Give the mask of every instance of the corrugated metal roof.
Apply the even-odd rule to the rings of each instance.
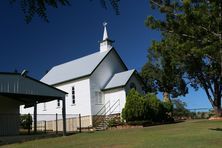
[[[50,85],[52,85],[64,82],[70,80],[78,78],[85,76],[90,75],[101,61],[102,61],[112,48],[108,50],[103,52],[97,52],[93,54],[77,59],[60,65],[54,66],[41,80],[41,81]]]
[[[118,87],[123,86],[125,86],[128,81],[132,75],[134,73],[135,69],[131,70],[130,70],[118,73],[113,76],[109,82],[105,87],[104,90]]]
[[[65,96],[67,93],[63,91],[48,85],[44,83],[32,78],[28,76],[23,76],[17,73],[0,73],[0,94],[15,94],[20,95],[18,94],[25,95],[41,96],[48,97],[55,97],[60,98],[65,97]]]

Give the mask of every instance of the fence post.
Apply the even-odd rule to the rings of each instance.
[[[46,124],[47,122],[45,120],[44,124],[45,122],[44,129],[45,134],[46,132]]]
[[[35,102],[34,107],[34,116],[33,114],[34,118],[34,132],[36,135],[37,131],[37,102]]]
[[[56,134],[58,134],[58,114],[56,112]]]
[[[81,114],[79,114],[79,131],[81,134]]]
[[[30,132],[32,125],[32,121],[31,123],[32,119],[31,121],[31,116],[29,112],[28,117],[28,133],[30,136]]]

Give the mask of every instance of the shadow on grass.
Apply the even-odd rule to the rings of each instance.
[[[185,122],[185,120],[180,120],[172,122],[159,123],[145,124],[142,126],[145,127],[155,126],[162,125],[171,124],[175,124]]]
[[[220,131],[222,131],[222,128],[211,128],[208,130]]]
[[[114,126],[111,128],[113,129],[117,128],[118,130],[118,127],[126,127],[126,128],[129,127],[149,127],[163,125],[171,124],[175,124],[183,122],[185,122],[185,120],[176,120],[178,121],[164,122],[159,122],[143,121],[131,121],[126,123],[126,124]],[[123,128],[119,128],[121,129]]]
[[[26,136],[23,132],[23,134],[15,136],[4,136],[0,137],[0,146],[5,145],[18,143],[22,143],[35,140],[46,139],[60,137],[64,136],[63,135],[62,133],[54,134],[56,133],[39,133],[35,134],[31,133],[30,135],[26,134]],[[70,132],[69,134],[68,132],[66,136],[70,136],[71,135],[76,134],[76,132]]]

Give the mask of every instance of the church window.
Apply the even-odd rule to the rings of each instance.
[[[102,93],[98,91],[97,93],[96,91],[96,104],[102,104]]]
[[[43,111],[46,111],[46,103],[43,103]]]
[[[58,98],[57,103],[57,107],[60,107],[60,100]]]
[[[136,87],[135,83],[131,82],[133,83],[130,83],[130,89],[135,89],[136,91]]]
[[[75,100],[76,102],[75,97],[75,87],[73,85],[72,90],[72,104],[75,104],[76,103]]]

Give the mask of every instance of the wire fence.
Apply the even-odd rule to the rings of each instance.
[[[213,109],[211,108],[194,108],[192,109],[187,109],[190,111],[189,118],[192,119],[207,119],[215,115]]]
[[[63,133],[63,119],[62,114],[37,114],[36,131],[34,129],[34,115],[32,114],[20,114],[0,113],[0,136],[11,135],[23,135],[36,133],[57,134]],[[93,119],[97,117],[87,116],[82,116],[79,114],[66,114],[66,129],[67,133],[72,133],[84,131],[89,131],[93,128],[92,125]],[[177,119],[207,119],[213,116],[214,114],[212,108],[195,108],[193,109],[188,109],[188,112],[183,112],[173,113],[173,117]]]
[[[34,128],[34,115],[32,114],[12,114],[6,113],[8,114],[2,114],[1,112],[0,117],[0,136],[9,135],[23,135],[37,133],[42,133],[59,134],[63,132],[63,121],[62,114],[37,114],[37,120],[36,127],[37,131],[35,133]],[[90,118],[87,116],[82,116],[79,114],[66,114],[66,129],[67,133],[71,133],[80,132],[83,130],[90,130]]]
[[[189,108],[191,109],[187,109],[191,112],[197,112],[195,113],[200,112],[208,112],[212,110],[214,108]]]

